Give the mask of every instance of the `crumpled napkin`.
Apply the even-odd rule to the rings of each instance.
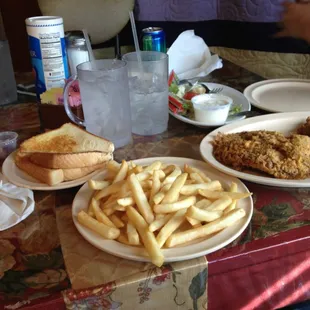
[[[222,61],[218,55],[211,55],[209,48],[201,37],[195,35],[194,30],[187,30],[180,34],[171,46],[167,53],[169,56],[169,72],[174,71],[180,79],[193,79],[191,78],[206,76],[210,73],[215,70],[223,67]]]
[[[0,231],[5,230],[17,224],[23,220],[31,214],[34,210],[35,203],[34,200],[33,191],[25,188],[21,188],[14,185],[8,182],[6,178],[0,173]]]

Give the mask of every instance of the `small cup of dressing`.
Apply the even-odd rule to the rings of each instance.
[[[224,95],[218,94],[202,94],[194,97],[191,100],[194,110],[195,120],[202,123],[212,126],[217,126],[222,125],[226,122],[229,112],[231,106],[233,102],[232,98]]]

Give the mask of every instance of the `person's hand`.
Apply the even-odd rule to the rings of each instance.
[[[289,36],[305,40],[310,42],[310,4],[288,3],[284,3],[284,9],[285,9],[282,22],[283,24],[283,30],[279,32],[276,36],[279,37],[285,37]]]

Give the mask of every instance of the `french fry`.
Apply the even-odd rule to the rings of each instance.
[[[128,183],[127,182],[121,186],[120,190],[116,193],[119,199],[120,198],[124,198],[130,196],[131,196],[131,191],[130,191]]]
[[[126,207],[118,205],[117,205],[114,207],[115,211],[126,211]]]
[[[131,245],[128,240],[127,236],[125,234],[121,233],[120,232],[119,238],[118,236],[117,241],[123,244],[127,245]]]
[[[140,184],[143,189],[151,189],[152,187],[153,182],[150,180],[143,180],[145,181],[140,181]]]
[[[112,208],[108,208],[110,209],[103,209],[104,214],[107,216],[109,216],[116,212],[116,210]]]
[[[152,187],[149,200],[151,204],[153,201],[153,197],[159,192],[161,184],[160,179],[160,174],[158,170],[155,170],[153,174],[153,180]]]
[[[124,197],[126,198],[121,198],[117,200],[117,204],[121,206],[125,206],[123,207],[129,206],[135,204],[134,198],[132,197]]]
[[[142,172],[143,172],[143,168],[140,166],[136,166],[134,167],[128,171],[128,176],[133,173],[138,174]]]
[[[97,200],[99,200],[110,195],[117,193],[124,184],[126,184],[126,181],[124,180],[117,182],[101,190],[96,194],[94,198]]]
[[[196,197],[194,196],[190,196],[182,200],[180,200],[176,202],[164,204],[156,205],[154,207],[154,212],[157,213],[172,213],[182,209],[186,209],[195,204],[196,202]]]
[[[158,170],[159,172],[159,176],[160,180],[163,180],[166,176],[166,174],[162,171],[164,170]]]
[[[106,215],[100,208],[99,206],[99,202],[93,198],[91,201],[92,208],[95,214],[96,219],[100,222],[110,227],[116,227],[112,221]]]
[[[112,160],[108,162],[107,166],[107,170],[116,173],[118,172],[120,168],[120,164],[113,160]]]
[[[169,175],[170,174],[175,170],[176,166],[174,165],[169,165],[163,168],[163,173],[164,171],[165,175]]]
[[[184,166],[184,171],[190,174],[193,173],[198,173],[204,181],[206,183],[211,182],[211,179],[206,176],[205,173],[196,168],[190,166],[186,164]]]
[[[190,207],[189,207],[186,213],[186,216],[191,217],[189,218],[195,219],[201,222],[201,221],[206,222],[211,222],[221,217],[223,213],[222,211],[210,211],[202,210],[193,206],[192,206]]]
[[[176,179],[172,184],[162,201],[163,204],[169,203],[173,203],[177,201],[179,197],[179,194],[181,189],[184,185],[187,179],[188,175],[187,173],[182,173],[184,174],[179,175]]]
[[[127,224],[127,235],[129,244],[134,245],[138,245],[140,244],[139,237],[138,233],[136,229],[132,224],[133,223],[129,222]]]
[[[89,216],[86,212],[82,211],[81,210],[78,214],[77,218],[79,223],[84,226],[97,233],[103,237],[107,239],[117,239],[120,233],[120,230],[116,228],[110,227],[100,222]]]
[[[213,203],[209,200],[207,199],[203,199],[197,202],[196,201],[195,207],[200,209],[204,209],[211,205]],[[201,226],[201,222],[199,220],[191,218],[187,216],[187,220],[193,227],[197,227]]]
[[[158,244],[160,248],[164,245],[166,241],[169,237],[176,229],[180,227],[181,224],[185,221],[185,217],[186,209],[182,209],[182,210],[177,211],[171,218],[161,229],[158,234],[156,238]]]
[[[171,187],[173,183],[168,183],[161,187],[160,193],[159,191],[153,198],[154,205],[155,204],[160,204],[164,198],[165,197],[165,193],[168,192]]]
[[[151,171],[143,171],[141,172],[137,174],[136,173],[136,178],[137,178],[139,182],[147,180],[153,176],[151,175],[153,175]]]
[[[128,207],[127,211],[127,215],[129,219],[138,231],[144,245],[148,253],[153,264],[154,264],[159,267],[161,267],[164,261],[164,257],[153,233],[148,230],[148,225],[147,223],[141,215],[132,207]]]
[[[120,206],[124,206],[124,207],[132,205],[136,204],[135,203],[135,201],[133,197],[131,196],[127,197],[117,199],[117,204]],[[148,198],[150,196],[150,192],[145,192],[146,197]]]
[[[232,210],[236,208],[237,204],[237,200],[235,199],[233,199],[232,203],[224,210],[224,214],[226,214]],[[232,182],[229,190],[231,192],[237,192],[238,187],[236,183]]]
[[[112,214],[110,217],[110,218],[113,223],[117,228],[121,228],[125,226],[124,222],[115,214]]]
[[[168,183],[164,185],[161,187],[161,188],[160,192],[165,193],[167,193],[170,189],[173,183]]]
[[[88,185],[90,189],[95,190],[101,190],[109,186],[111,183],[107,181],[102,181],[92,180],[92,179],[88,181]]]
[[[188,216],[186,216],[187,221],[194,227],[195,227],[202,222],[199,221],[199,220],[191,218]]]
[[[166,216],[166,214],[155,214],[155,220],[161,219],[162,218]]]
[[[162,164],[160,161],[154,161],[152,164],[144,168],[143,171],[147,172],[150,171],[148,172],[153,172],[155,170],[159,170],[161,168]]]
[[[133,175],[130,175],[128,181],[135,201],[141,214],[148,224],[152,223],[154,221],[154,217],[153,213],[146,196],[135,174],[131,174]]]
[[[182,172],[180,168],[179,167],[175,167],[174,171],[167,176],[166,177],[163,182],[163,186],[164,185],[168,183],[173,183],[178,176],[181,175]]]
[[[204,209],[204,210],[211,211],[223,211],[232,203],[232,199],[230,197],[226,196],[223,197],[213,202],[211,205]]]
[[[213,234],[219,231],[232,225],[245,216],[246,212],[242,209],[235,209],[230,212],[222,217],[214,221],[197,228],[195,228],[188,230],[172,234],[166,242],[166,246],[170,248],[183,243],[189,242],[198,238],[205,237],[209,235]]]
[[[128,170],[129,170],[133,168],[132,165],[132,161],[131,160],[127,162],[128,166]]]
[[[199,208],[200,209],[204,209],[210,206],[213,203],[209,200],[207,199],[203,199],[201,200],[197,202],[196,201],[195,207]]]
[[[117,200],[116,200],[117,198],[111,196],[111,200],[108,200],[102,204],[100,202],[100,206],[102,210],[108,209],[112,208],[113,209],[117,206],[118,206]]]
[[[152,233],[153,232],[159,229],[165,225],[171,218],[174,214],[165,214],[167,215],[162,215],[164,216],[158,219],[156,219],[149,225],[149,229]]]
[[[165,195],[165,193],[161,192],[157,193],[153,198],[153,203],[155,204],[159,204],[163,199]]]
[[[205,183],[205,181],[201,176],[199,173],[195,172],[191,173],[190,174],[190,179],[194,181],[195,183],[200,184]]]
[[[91,202],[93,198],[92,198],[88,206],[87,214],[90,216],[94,218],[95,216],[94,209],[93,211],[93,206]]]
[[[124,160],[123,160],[119,170],[115,177],[113,181],[113,183],[116,183],[120,181],[125,180],[127,175],[128,169],[128,163]]]
[[[188,185],[196,183],[195,182],[195,181],[191,179],[187,179],[185,183],[185,185]]]
[[[207,189],[211,191],[212,190],[218,190],[222,187],[220,182],[218,181],[212,181],[208,183],[194,184],[188,185],[184,185],[180,191],[181,194],[186,195],[197,195],[199,192],[199,190]]]
[[[221,191],[223,192],[214,191],[206,189],[199,189],[198,193],[202,196],[207,198],[209,199],[213,199],[213,200],[221,198],[225,196],[227,196],[231,198],[232,199],[237,200],[241,199],[246,198],[252,195],[252,193],[245,193],[235,192],[231,192]]]

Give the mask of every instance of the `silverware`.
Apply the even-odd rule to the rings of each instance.
[[[209,89],[208,87],[209,92],[207,93],[211,94],[214,94],[219,93],[224,89],[221,87],[217,88]]]

